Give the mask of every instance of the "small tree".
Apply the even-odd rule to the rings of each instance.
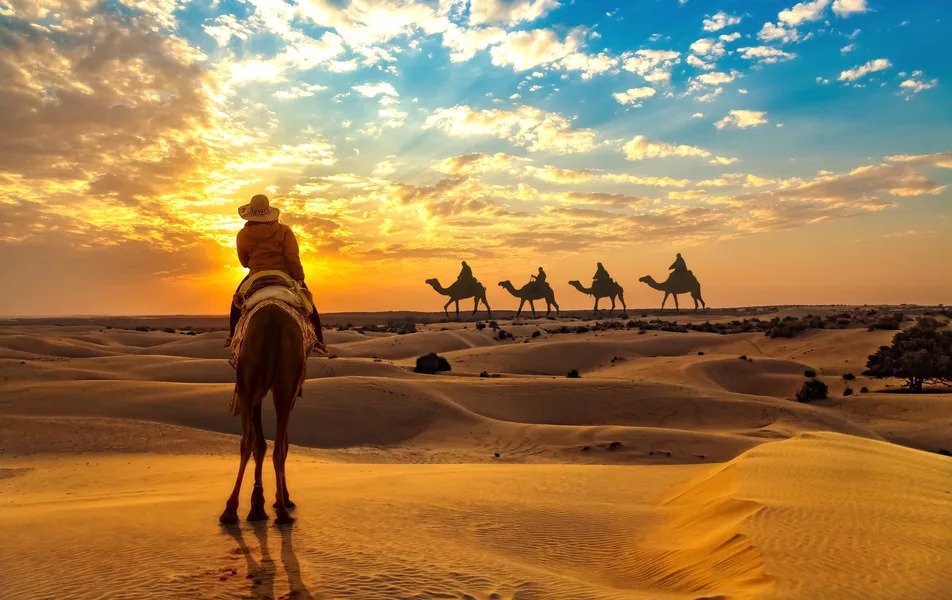
[[[875,378],[898,378],[907,380],[905,385],[913,392],[921,392],[924,383],[938,383],[949,385],[952,381],[952,331],[940,329],[941,324],[932,318],[920,318],[915,326],[895,334],[891,346],[883,346],[875,353],[868,356],[867,369],[863,374]]]

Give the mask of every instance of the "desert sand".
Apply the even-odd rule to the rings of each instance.
[[[952,448],[952,395],[893,393],[898,384],[860,377],[866,357],[895,333],[857,328],[807,331],[791,339],[770,339],[761,333],[717,334],[627,330],[549,333],[555,326],[592,324],[575,319],[499,321],[514,337],[500,342],[492,328],[477,330],[473,323],[431,323],[408,335],[331,330],[326,335],[332,358],[310,358],[308,380],[293,412],[288,476],[297,522],[291,527],[245,523],[230,529],[216,522],[237,470],[238,421],[227,412],[234,374],[225,357],[222,330],[193,335],[121,329],[93,323],[4,325],[0,333],[0,598],[646,598],[948,598],[952,556],[952,459],[936,452]],[[830,385],[830,399],[805,405],[792,399],[808,368]],[[453,370],[435,376],[412,373],[416,356],[435,351],[448,358]],[[872,391],[843,397],[845,372],[859,376],[848,386]],[[274,483],[269,456],[264,470],[269,506]],[[240,514],[248,509],[251,482],[247,476]],[[266,431],[273,431],[273,413],[266,400]]]

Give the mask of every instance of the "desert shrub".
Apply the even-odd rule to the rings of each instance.
[[[856,380],[855,379],[855,375],[849,372],[847,373],[846,373],[842,376],[843,380],[848,381]]]
[[[166,328],[162,328],[162,331],[166,333],[176,333],[176,331],[174,328],[168,327],[164,327]]]
[[[865,394],[869,392],[869,391],[868,387],[864,386],[862,388],[861,386],[860,392],[861,394]]]
[[[585,326],[579,326],[575,328],[575,333],[578,334],[583,334],[588,332],[589,328]]]
[[[401,321],[397,320],[392,320],[388,322],[387,328],[387,332],[394,333],[401,335],[416,333],[417,331],[416,323],[412,320]]]
[[[822,400],[827,398],[828,386],[818,379],[814,378],[804,382],[796,392],[796,399],[800,402],[808,402],[816,400]]]
[[[863,375],[878,378],[897,378],[906,380],[905,384],[912,392],[921,392],[924,382],[952,384],[952,331],[940,329],[940,323],[932,318],[920,318],[915,326],[895,335],[890,346],[883,346],[876,352],[868,357],[866,370]]]
[[[744,360],[744,361],[748,360],[748,359],[747,355],[742,355],[738,357],[740,360]]]
[[[531,337],[534,338],[539,337],[541,334],[541,332],[537,330],[532,332]]]
[[[853,392],[852,388],[848,387],[846,387],[843,392],[843,396],[849,396],[853,395],[854,392]]]
[[[572,369],[567,373],[566,377],[569,378],[580,378],[580,374],[578,370],[576,369]]]
[[[697,354],[698,356],[702,356],[706,354],[705,353],[704,351],[698,351]]]
[[[804,376],[808,378],[815,378],[817,375],[816,371],[811,369],[809,369],[804,371]]]
[[[489,325],[490,328],[495,330],[499,329],[499,325],[498,324],[495,320],[491,320],[488,325]]]
[[[144,326],[136,326],[133,331],[142,332],[148,332],[152,330],[150,327]]]
[[[904,316],[900,312],[891,316],[883,316],[878,319],[869,325],[869,329],[870,331],[878,329],[881,330],[899,330]]]
[[[482,330],[486,328],[486,324],[480,321],[481,322],[477,322],[475,326],[476,330]]]
[[[513,339],[513,334],[503,329],[499,329],[497,333],[497,339],[500,340]]]
[[[442,371],[450,371],[451,367],[447,359],[434,353],[431,353],[417,358],[414,372],[429,374],[433,374]]]

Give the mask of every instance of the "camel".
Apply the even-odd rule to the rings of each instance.
[[[669,275],[668,279],[661,283],[657,283],[652,276],[646,275],[638,280],[655,289],[664,292],[661,308],[662,311],[669,295],[674,295],[674,299],[676,307],[676,312],[679,312],[678,294],[689,293],[694,301],[695,305],[695,313],[698,309],[698,303],[700,303],[706,311],[706,304],[701,296],[700,285],[698,281],[691,271],[687,271],[682,275],[676,272]]]
[[[585,288],[577,279],[567,282],[581,292],[595,297],[594,314],[596,317],[598,313],[598,306],[600,298],[607,297],[611,298],[612,306],[608,312],[610,315],[616,306],[615,299],[618,298],[622,304],[624,312],[627,308],[623,294],[623,289],[618,283],[613,280],[606,283],[593,283],[592,288]]]
[[[425,283],[431,286],[438,294],[451,297],[444,306],[444,311],[449,319],[448,307],[451,303],[455,303],[456,319],[459,320],[459,301],[463,299],[474,298],[474,304],[473,315],[477,312],[480,301],[485,305],[488,316],[492,318],[491,309],[486,298],[486,289],[481,283],[474,279],[470,282],[464,282],[456,281],[448,289],[442,286],[437,278],[426,279]]]
[[[537,316],[534,306],[534,300],[545,299],[547,306],[546,316],[549,316],[553,305],[559,315],[559,307],[555,300],[553,291],[547,283],[539,284],[534,281],[528,283],[517,290],[509,280],[498,282],[498,285],[509,291],[512,295],[520,299],[520,303],[516,315],[518,318],[525,303],[529,302],[533,317]]]
[[[288,511],[295,506],[289,495],[285,473],[285,463],[288,452],[288,422],[306,360],[303,345],[303,333],[294,318],[278,306],[265,306],[251,317],[239,355],[236,376],[236,392],[242,427],[240,447],[240,464],[234,488],[219,519],[224,526],[238,523],[239,494],[245,469],[252,453],[255,461],[254,484],[248,521],[261,521],[269,519],[264,508],[262,471],[267,445],[261,420],[262,399],[271,391],[275,407],[277,424],[273,450],[273,463],[276,481],[276,524],[291,524],[293,520]]]

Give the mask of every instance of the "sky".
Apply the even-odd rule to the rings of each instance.
[[[440,310],[445,300],[423,283],[434,276],[449,286],[465,259],[486,287],[493,308],[515,308],[518,302],[496,284],[503,279],[521,286],[543,265],[562,308],[590,307],[592,300],[566,285],[569,280],[590,281],[598,260],[623,285],[629,306],[657,307],[661,294],[637,281],[648,273],[660,281],[680,251],[712,307],[779,304],[952,303],[952,92],[950,11],[946,1],[818,0],[799,2],[708,0],[196,0],[0,0],[0,308],[0,316],[224,313],[243,270],[237,260],[234,238],[243,223],[236,210],[256,193],[268,194],[298,238],[307,277],[321,311]]]

